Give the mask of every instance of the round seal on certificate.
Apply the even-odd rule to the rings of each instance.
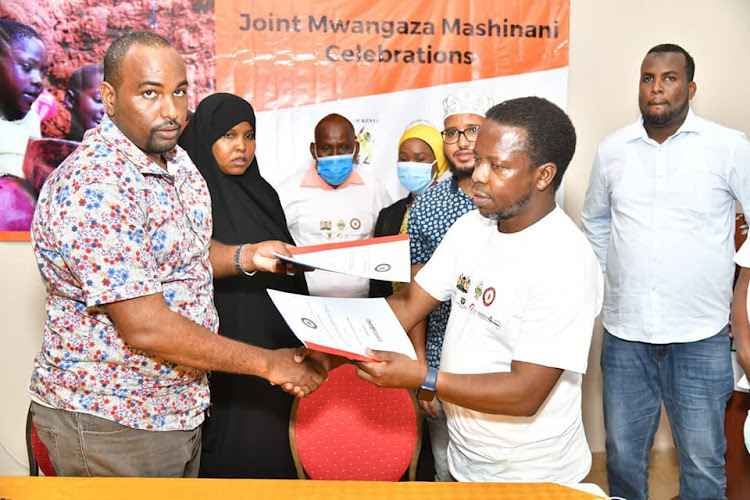
[[[313,329],[317,329],[317,327],[316,323],[308,318],[302,317],[304,318],[301,318],[302,323],[309,328]]]

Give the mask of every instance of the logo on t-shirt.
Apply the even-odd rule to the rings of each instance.
[[[476,286],[474,289],[474,300],[478,300],[481,295],[483,288],[483,282],[480,281]]]
[[[471,284],[471,278],[462,274],[458,277],[456,288],[460,291],[467,293]]]
[[[501,324],[500,320],[487,313],[488,309],[478,308],[480,298],[485,307],[489,307],[494,302],[496,295],[496,291],[494,287],[488,287],[485,289],[482,280],[473,288],[473,300],[467,294],[471,286],[471,278],[462,274],[458,278],[456,287],[461,293],[454,294],[454,307],[458,309],[465,310],[471,315],[475,316],[481,320],[490,323],[495,328],[500,328]]]
[[[350,225],[353,230],[359,230],[361,226],[361,222],[358,218],[354,218],[350,220]]]
[[[328,220],[320,220],[319,223],[320,231],[331,231],[332,227],[332,221]]]
[[[482,300],[484,305],[488,307],[494,302],[496,294],[494,287],[488,287],[484,292],[482,296]]]
[[[342,219],[340,219],[337,223],[337,228],[341,231],[345,229],[346,225],[345,221]]]

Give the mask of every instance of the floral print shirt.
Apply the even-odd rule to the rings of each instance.
[[[455,179],[451,177],[449,181],[439,182],[417,198],[412,206],[407,223],[407,233],[410,238],[411,265],[425,264],[431,257],[453,223],[465,213],[476,208],[471,198],[460,190]],[[442,303],[429,314],[425,342],[425,354],[427,363],[435,368],[439,367],[444,336],[451,310],[450,300]]]
[[[201,424],[210,399],[206,372],[173,363],[128,347],[101,305],[161,292],[169,308],[210,331],[218,332],[218,318],[213,302],[212,272],[208,256],[212,230],[211,203],[207,185],[185,151],[177,147],[164,155],[169,168],[165,171],[136,146],[105,116],[100,125],[87,133],[81,146],[58,167],[43,185],[32,225],[32,246],[47,291],[46,304],[47,317],[41,351],[36,357],[29,390],[36,401],[54,408],[96,415],[132,428],[155,430],[190,430]]]

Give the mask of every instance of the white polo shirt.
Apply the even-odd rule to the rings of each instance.
[[[355,170],[344,183],[335,189],[323,181],[313,166],[305,172],[295,174],[284,180],[277,189],[291,235],[298,246],[307,246],[338,241],[353,241],[372,237],[379,211],[391,204],[390,194],[379,180],[370,174]],[[305,274],[310,294],[318,296],[345,297],[368,297],[369,279],[317,270]]]
[[[564,369],[563,374],[536,415],[529,417],[487,414],[444,402],[450,437],[448,456],[451,474],[459,481],[497,482],[502,481],[527,481],[580,482],[590,470],[591,458],[582,423],[581,404],[581,381],[586,369],[594,321],[601,308],[603,289],[603,276],[592,248],[577,227],[559,207],[536,223],[520,232],[508,234],[498,232],[496,222],[482,217],[476,209],[463,215],[449,230],[431,259],[417,275],[416,280],[423,289],[439,301],[451,300],[452,308],[442,351],[441,370],[459,374],[509,372],[513,360]]]

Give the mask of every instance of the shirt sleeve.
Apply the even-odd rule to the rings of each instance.
[[[728,178],[729,188],[734,198],[739,201],[742,206],[746,219],[750,221],[750,142],[744,134],[740,133],[736,143],[729,156],[728,167]]]
[[[606,262],[611,230],[611,202],[607,184],[603,169],[603,163],[600,150],[594,162],[585,196],[581,215],[583,231],[593,248],[602,270],[606,270]]]
[[[63,260],[73,276],[79,283],[87,307],[120,301],[136,297],[162,292],[159,269],[153,254],[150,237],[146,230],[146,209],[138,204],[137,197],[142,193],[133,187],[117,184],[95,183],[85,185],[56,197],[56,203],[61,207],[59,217],[52,231]]]
[[[430,256],[427,236],[424,231],[424,194],[415,200],[410,210],[407,222],[407,231],[410,241],[410,250],[411,264],[413,265],[426,263]]]
[[[427,293],[437,300],[444,302],[451,298],[455,284],[455,280],[456,254],[454,249],[461,248],[462,237],[464,224],[459,219],[447,232],[445,236],[425,265],[417,274],[414,279]]]

